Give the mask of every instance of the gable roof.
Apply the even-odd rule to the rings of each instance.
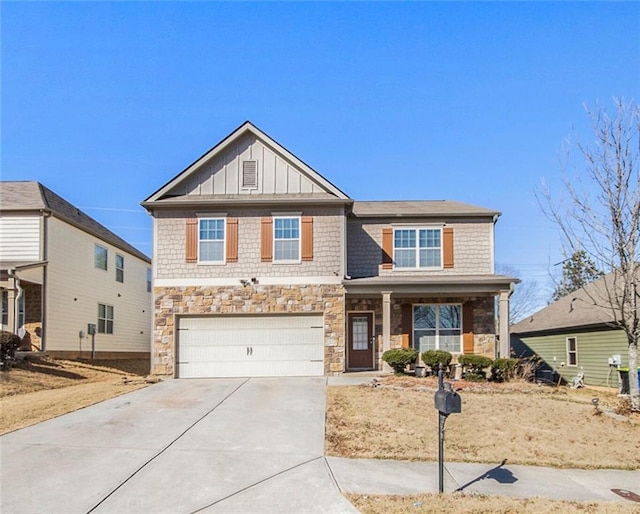
[[[224,151],[245,135],[250,134],[272,148],[295,166],[312,181],[328,192],[330,196],[349,204],[351,200],[346,194],[300,159],[250,122],[246,121],[192,163],[176,176],[152,194],[141,204],[145,207],[150,207],[154,205],[159,205],[171,190],[195,173],[208,161],[218,154]],[[228,202],[239,198],[227,198]],[[165,200],[165,204],[170,203]]]
[[[365,218],[409,217],[492,217],[502,215],[499,211],[489,209],[455,201],[443,200],[437,200],[433,201],[358,201],[354,202],[352,213],[354,217]]]
[[[0,212],[23,212],[44,211],[106,242],[119,249],[137,257],[146,262],[151,263],[150,258],[114,233],[73,205],[37,181],[0,181]]]
[[[567,295],[514,325],[510,328],[511,334],[519,334],[557,331],[571,329],[581,329],[605,325],[609,325],[614,322],[614,309],[602,306],[607,304],[607,292],[619,286],[615,284],[616,273],[610,273]]]

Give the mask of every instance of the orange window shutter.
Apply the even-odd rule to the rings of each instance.
[[[226,251],[226,262],[238,262],[238,218],[227,218],[226,223],[227,232]]]
[[[463,305],[463,318],[462,322],[463,336],[463,354],[474,354],[474,341],[473,324],[474,310],[472,305],[468,303]]]
[[[301,222],[302,220],[302,229],[301,233],[302,241],[302,253],[301,257],[302,261],[313,261],[313,217],[309,216],[303,216]]]
[[[393,228],[382,228],[382,269],[392,269],[393,265]]]
[[[188,218],[186,221],[186,230],[185,237],[186,241],[185,248],[185,257],[187,263],[193,263],[197,262],[198,254],[198,222],[197,218]]]
[[[261,262],[268,262],[272,261],[273,257],[273,221],[271,217],[266,217],[261,219]]]
[[[443,230],[443,268],[454,268],[454,246],[453,227],[444,227]]]

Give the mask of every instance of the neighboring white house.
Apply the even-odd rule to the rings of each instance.
[[[0,183],[0,286],[2,293],[1,329],[16,332],[23,327],[30,335],[32,348],[62,357],[89,356],[92,348],[91,329],[95,326],[95,349],[97,358],[129,358],[149,356],[151,329],[151,262],[148,257],[84,213],[38,182],[4,181]]]

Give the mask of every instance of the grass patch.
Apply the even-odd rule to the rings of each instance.
[[[432,514],[447,512],[461,514],[521,514],[557,513],[562,514],[615,514],[622,511],[639,513],[640,509],[614,502],[584,502],[553,500],[537,498],[526,499],[490,496],[457,494],[423,494],[425,495],[403,496],[356,495],[345,495],[363,514],[397,514],[401,513]]]
[[[622,421],[597,413],[590,401],[592,397],[599,396],[601,409],[614,408],[617,401],[616,395],[602,392],[541,387],[529,384],[469,385],[470,390],[462,391],[462,414],[450,415],[446,427],[445,458],[449,461],[484,463],[496,463],[505,459],[512,464],[591,469],[607,468],[635,470],[640,468],[640,419],[636,417]],[[438,456],[438,416],[433,404],[433,392],[427,388],[436,384],[424,379],[391,377],[383,382],[383,387],[356,386],[327,388],[326,454],[340,457],[436,461]]]

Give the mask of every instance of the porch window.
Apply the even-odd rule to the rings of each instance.
[[[567,363],[568,366],[577,366],[577,337],[566,337]]]
[[[8,292],[6,291],[2,291],[1,314],[1,324],[4,325],[8,325]]]
[[[436,305],[413,305],[413,346],[421,353],[425,351],[434,349],[443,350],[453,353],[462,353],[462,306],[457,304],[438,304]]]
[[[442,265],[442,229],[438,228],[425,228],[415,229],[403,228],[394,230],[394,254],[393,259],[396,268],[440,268]]]

